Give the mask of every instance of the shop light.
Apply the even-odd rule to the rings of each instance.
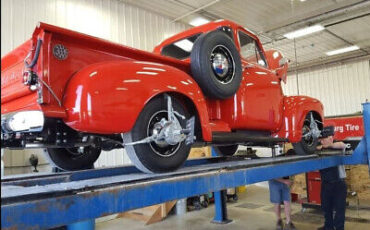
[[[354,46],[344,47],[346,48],[341,48],[339,49],[326,52],[326,55],[330,56],[339,54],[352,51],[360,49],[359,48],[359,47],[355,45]]]
[[[309,34],[315,33],[321,31],[325,29],[326,28],[319,24],[317,25],[316,25],[308,27],[291,32],[284,34],[283,36],[289,39],[292,39],[308,35]]]
[[[210,21],[205,18],[201,17],[197,17],[193,19],[189,22],[190,25],[195,26],[199,26],[207,23],[210,22]]]

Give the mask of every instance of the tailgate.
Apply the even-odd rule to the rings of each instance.
[[[19,110],[30,109],[40,109],[37,103],[37,91],[31,91],[28,86],[23,83],[23,74],[25,67],[24,60],[31,49],[32,43],[31,39],[30,39],[14,50],[5,56],[1,60],[1,112],[2,114],[11,112]]]

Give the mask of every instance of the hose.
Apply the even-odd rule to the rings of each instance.
[[[29,68],[33,68],[37,62],[39,55],[42,43],[42,40],[40,39],[38,39],[37,42],[35,54],[31,62],[32,63],[29,63],[25,60],[24,62],[26,67]]]

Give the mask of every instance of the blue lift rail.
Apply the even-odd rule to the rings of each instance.
[[[339,165],[370,164],[370,103],[365,103],[363,111],[365,135],[355,150],[344,155],[340,152],[328,154],[316,154],[304,156],[291,156],[250,160],[239,157],[225,158],[220,157],[191,160],[187,161],[184,167],[175,172],[158,174],[146,174],[139,172],[134,166],[127,166],[50,174],[34,174],[3,177],[1,181],[1,229],[46,229],[66,225],[71,229],[93,229],[95,218],[188,197],[215,192],[215,216],[213,222],[220,223],[228,222],[225,199],[225,189],[255,183],[272,179],[316,170]]]

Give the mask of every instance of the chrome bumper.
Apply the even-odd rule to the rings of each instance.
[[[12,113],[4,114],[1,115],[1,129],[2,133],[6,133],[29,132],[39,132],[43,130],[45,119],[44,115],[42,111],[19,111],[21,112],[16,112]]]

